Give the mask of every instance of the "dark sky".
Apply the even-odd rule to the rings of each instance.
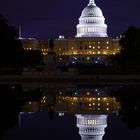
[[[52,37],[55,38],[59,36],[61,34],[67,37],[73,37],[76,33],[76,26],[78,23],[78,18],[80,17],[82,9],[86,6],[89,0],[0,0],[0,14],[1,14],[7,19],[9,24],[16,27],[17,30],[19,25],[23,26],[22,27],[22,36],[25,37],[32,37],[42,39],[47,39]],[[101,8],[106,19],[106,22],[108,26],[108,32],[109,36],[113,37],[117,36],[123,32],[131,25],[135,26],[140,27],[140,10],[139,6],[140,4],[140,0],[95,0],[97,5]]]

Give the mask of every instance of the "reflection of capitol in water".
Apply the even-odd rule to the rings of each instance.
[[[77,126],[79,129],[79,133],[81,137],[82,140],[102,140],[103,136],[105,132],[105,128],[107,127],[107,116],[112,113],[117,113],[120,107],[119,103],[116,100],[116,98],[110,97],[108,97],[105,93],[104,89],[99,89],[95,88],[97,89],[81,89],[76,91],[66,92],[59,91],[59,94],[57,90],[56,92],[57,92],[53,98],[51,105],[51,107],[48,111],[52,110],[55,112],[59,113],[59,116],[62,116],[66,114],[75,114],[75,115],[77,119]],[[43,96],[40,100],[40,102],[28,102],[23,108],[23,112],[32,112],[44,110],[49,106],[50,108],[50,99],[51,92],[50,95]]]
[[[64,113],[72,113],[76,114],[77,120],[77,126],[79,129],[79,133],[82,139],[83,140],[102,140],[103,134],[104,136],[105,131],[104,131],[107,126],[107,118],[108,114],[113,113],[117,113],[117,112],[119,108],[119,103],[115,101],[117,100],[114,98],[108,97],[103,94],[105,93],[100,92],[96,89],[95,91],[89,91],[85,90],[85,94],[84,92],[81,94],[79,95],[76,91],[75,95],[70,96],[66,96],[62,95],[57,96],[56,101],[56,111],[62,112],[60,114],[60,115],[64,115]]]

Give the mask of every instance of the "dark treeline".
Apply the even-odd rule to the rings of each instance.
[[[122,34],[122,38],[120,39],[119,44],[121,47],[121,52],[118,54],[114,56],[112,56],[110,57],[111,61],[112,62],[115,67],[116,65],[117,70],[120,69],[122,71],[127,72],[136,73],[140,71],[140,60],[139,62],[140,58],[140,29],[136,27],[131,26],[131,27],[128,28],[127,31],[126,31]]]
[[[20,40],[18,38],[18,33],[15,29],[14,27],[8,25],[7,20],[0,15],[0,73],[11,73],[15,72],[16,73],[20,73],[22,72],[22,68],[26,66],[27,67],[38,65],[39,65],[42,63],[43,57],[41,52],[39,51],[33,50],[29,51],[25,50],[22,48],[22,44]]]

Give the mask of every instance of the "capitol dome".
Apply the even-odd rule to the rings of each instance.
[[[81,17],[81,18],[84,17],[103,17],[103,16],[102,12],[100,8],[94,5],[90,5],[86,7],[85,7],[82,12]]]
[[[89,0],[89,4],[84,8],[81,15],[79,19],[79,24],[77,26],[77,33],[76,37],[107,37],[107,25],[105,23],[105,19],[101,10],[95,3],[94,0]]]

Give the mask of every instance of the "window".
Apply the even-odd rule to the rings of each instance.
[[[98,54],[100,54],[100,51],[98,51]]]

